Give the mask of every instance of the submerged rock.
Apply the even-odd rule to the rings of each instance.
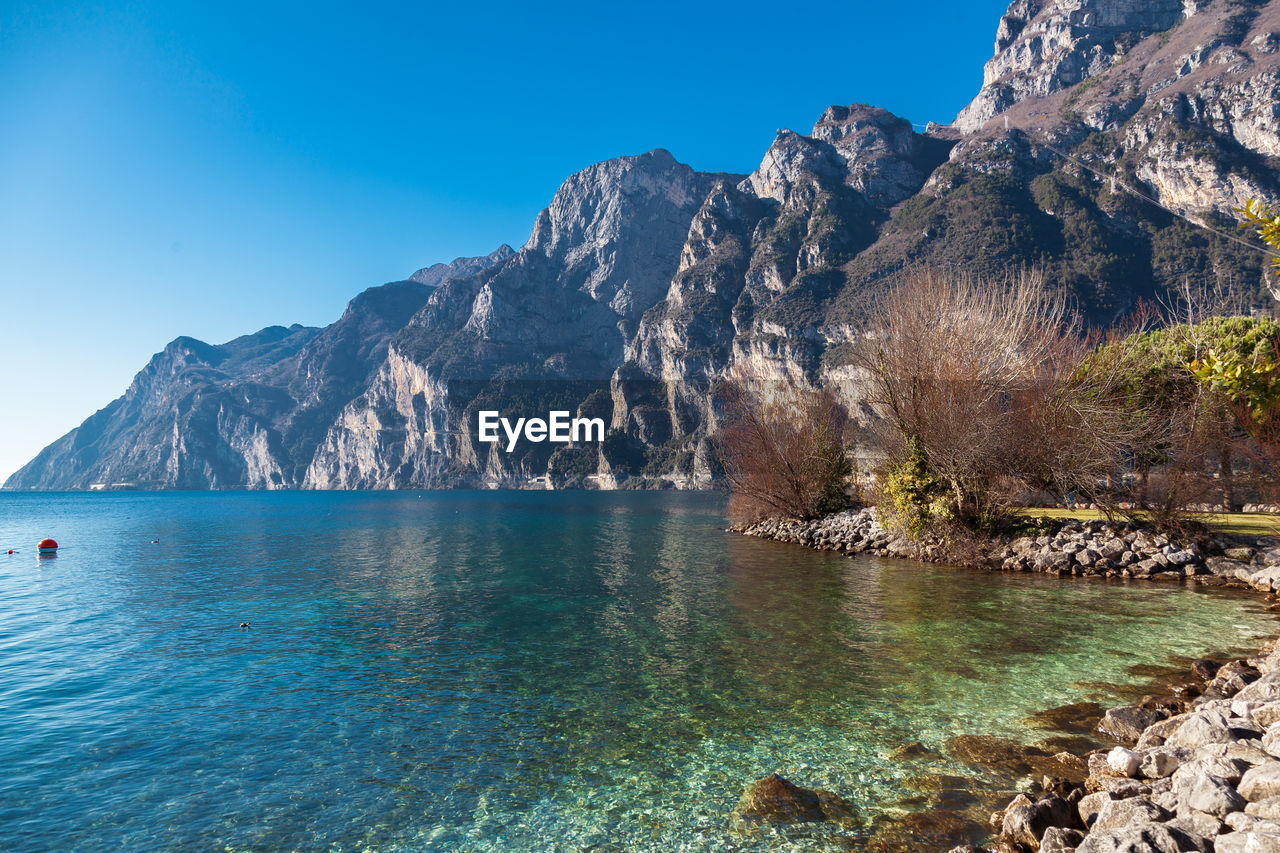
[[[810,790],[793,784],[775,772],[767,777],[751,783],[744,792],[735,811],[735,817],[750,823],[783,823],[813,821],[830,821],[845,822],[854,820],[854,811],[851,805],[838,795],[822,790]]]

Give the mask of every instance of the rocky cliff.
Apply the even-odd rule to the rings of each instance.
[[[1280,0],[1015,0],[1000,21],[980,92],[951,125],[918,132],[905,120],[868,105],[832,106],[807,133],[781,131],[750,176],[697,173],[662,150],[600,163],[569,177],[539,217],[525,246],[427,268],[356,298],[339,322],[322,330],[277,327],[216,347],[182,337],[156,356],[123,397],[47,448],[5,485],[17,488],[74,488],[121,481],[152,487],[387,488],[465,485],[703,485],[716,475],[706,436],[715,423],[709,388],[729,373],[833,385],[848,377],[847,346],[868,298],[917,264],[959,266],[981,274],[1039,266],[1099,325],[1186,282],[1230,287],[1261,306],[1270,306],[1259,251],[1250,248],[1233,212],[1246,198],[1280,199]],[[474,414],[482,407],[520,417],[562,408],[609,423],[606,441],[579,446],[528,443],[511,454],[477,440]]]

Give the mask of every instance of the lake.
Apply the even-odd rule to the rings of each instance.
[[[985,806],[965,792],[1004,796],[1018,781],[953,758],[956,735],[1001,735],[1027,744],[1064,734],[1026,720],[1034,712],[1086,698],[1116,704],[1146,672],[1212,651],[1252,647],[1278,629],[1257,598],[1179,586],[978,573],[901,561],[844,557],[725,533],[724,502],[718,494],[549,492],[342,493],[0,493],[0,834],[6,850],[331,851],[674,851],[859,849],[910,813],[929,808],[971,822],[948,830],[960,838]],[[746,784],[775,771],[803,786],[830,789],[855,805],[862,826],[740,827],[730,817]],[[48,535],[63,545],[55,558],[38,558],[34,545]],[[914,758],[895,757],[894,750],[915,742]]]

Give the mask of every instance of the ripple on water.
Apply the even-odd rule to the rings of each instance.
[[[1029,767],[1023,746],[1038,742],[1043,753],[1070,741],[1095,708],[1071,703],[1112,701],[1143,677],[1215,648],[1250,645],[1273,630],[1273,619],[1247,598],[1174,587],[1068,582],[1038,577],[986,575],[897,562],[845,558],[724,534],[721,501],[713,495],[552,493],[336,494],[136,494],[0,495],[0,540],[18,544],[53,531],[66,546],[55,560],[0,560],[0,763],[0,829],[11,850],[219,849],[380,850],[827,850],[979,832],[985,797],[1004,796]],[[729,816],[747,782],[776,771],[801,784],[838,793],[860,812],[860,826],[733,827]]]

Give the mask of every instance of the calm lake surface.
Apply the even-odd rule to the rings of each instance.
[[[969,784],[1006,785],[947,756],[946,742],[959,734],[1001,734],[1029,743],[1056,734],[1023,720],[1035,711],[1085,698],[1113,700],[1149,666],[1254,643],[1277,628],[1255,599],[1172,586],[1069,581],[1025,575],[988,575],[894,561],[849,559],[725,533],[722,499],[701,493],[218,493],[0,494],[0,834],[5,851],[265,851],[860,850],[877,826]],[[776,771],[802,785],[830,789],[854,803],[864,822],[860,829],[747,830],[731,826],[730,812],[747,782]],[[38,559],[33,545],[47,535],[64,545],[54,559]],[[908,761],[889,754],[914,740],[933,750]]]

